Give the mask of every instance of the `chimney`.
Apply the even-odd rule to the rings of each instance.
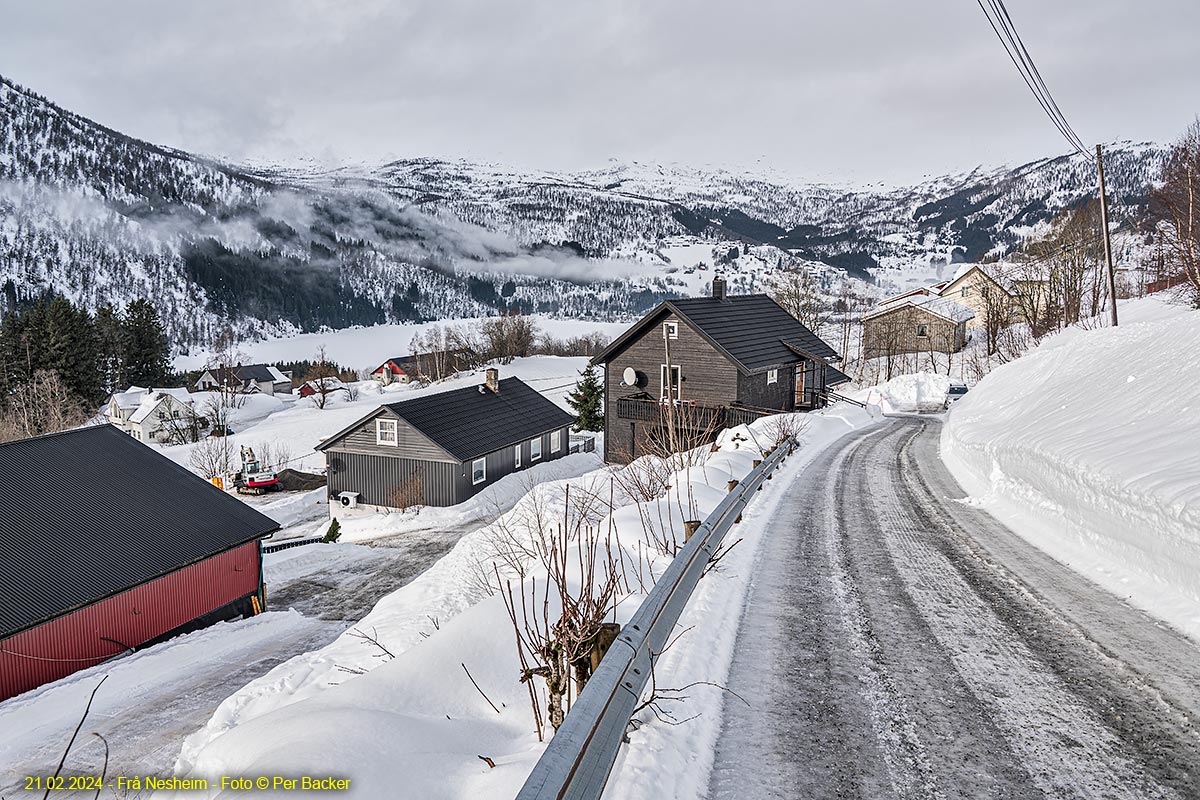
[[[712,286],[712,297],[721,301],[727,300],[727,285],[725,279],[719,275],[713,277]]]
[[[499,386],[498,369],[494,368],[488,368],[485,373],[485,383],[487,388],[494,393],[499,393]]]

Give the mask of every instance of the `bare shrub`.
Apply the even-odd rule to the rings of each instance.
[[[18,385],[10,396],[0,416],[0,441],[7,441],[61,431],[80,426],[87,422],[88,415],[63,382],[58,372],[51,370],[36,370],[29,381]]]
[[[620,594],[629,592],[620,564],[612,527],[605,535],[587,521],[586,515],[571,512],[571,494],[569,486],[565,492],[563,518],[552,529],[539,532],[546,547],[539,560],[547,576],[540,580],[534,575],[514,586],[512,580],[505,581],[502,596],[513,628],[521,667],[520,681],[528,686],[539,739],[543,738],[541,701],[531,682],[534,677],[541,677],[546,688],[546,719],[555,730],[561,726],[573,697],[577,697],[598,661],[593,655],[613,628],[605,621],[614,613]]]

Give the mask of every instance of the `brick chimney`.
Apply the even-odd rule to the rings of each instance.
[[[712,281],[712,297],[721,301],[727,300],[727,285],[725,279],[717,274]]]
[[[485,372],[485,386],[491,391],[498,394],[500,390],[499,384],[498,369],[494,368],[488,368]]]

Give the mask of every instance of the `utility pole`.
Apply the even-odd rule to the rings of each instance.
[[[1118,325],[1117,302],[1114,270],[1110,237],[1108,211],[1106,194],[1102,148],[1101,144],[1096,144],[1100,204],[1102,220],[1104,251],[1106,263],[1111,325],[1115,327]]]

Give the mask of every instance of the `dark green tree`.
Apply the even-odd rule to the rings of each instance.
[[[567,403],[575,412],[578,418],[576,431],[602,431],[604,427],[604,419],[602,407],[603,397],[603,388],[594,365],[590,364],[580,373],[581,377],[575,388],[567,397]]]
[[[124,325],[124,368],[126,380],[131,384],[148,387],[161,386],[170,380],[169,350],[167,338],[156,309],[145,299],[131,301],[126,310]]]
[[[104,391],[101,383],[93,317],[84,309],[75,307],[70,301],[57,294],[41,300],[33,311],[33,320],[27,333],[31,340],[39,343],[32,349],[41,351],[34,358],[35,369],[46,369],[56,372],[69,393],[90,407],[103,399]]]
[[[125,373],[126,333],[123,320],[119,314],[111,305],[106,304],[97,308],[94,320],[98,367],[100,371],[100,382],[104,393],[109,394],[126,388],[128,384]]]
[[[322,540],[325,543],[336,543],[340,538],[340,524],[337,518],[332,519],[327,531]]]

